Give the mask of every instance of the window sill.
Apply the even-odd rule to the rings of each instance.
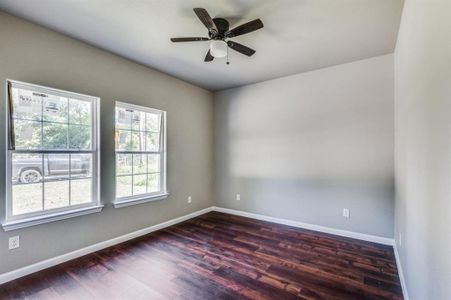
[[[4,231],[10,231],[22,228],[43,224],[75,217],[99,212],[103,209],[103,205],[95,205],[97,206],[92,206],[80,208],[72,210],[61,212],[30,218],[6,222],[2,224]]]
[[[141,198],[125,200],[116,200],[113,204],[114,207],[117,208],[125,207],[138,204],[160,200],[166,199],[169,195],[169,193],[161,193],[163,194],[159,194],[151,196],[145,196]]]

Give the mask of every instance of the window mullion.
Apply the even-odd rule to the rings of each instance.
[[[149,188],[148,189],[149,173],[148,167],[149,161],[148,154],[145,154],[146,166],[146,192],[148,192]]]
[[[72,183],[72,169],[71,171],[72,163],[72,155],[73,154],[69,153],[69,166],[68,164],[69,171],[68,169],[69,174],[68,178],[69,184],[69,194],[68,192],[69,200],[69,206],[71,206],[72,201],[71,197],[72,197],[71,193],[72,191],[71,187]],[[68,149],[70,149],[70,136],[69,132],[70,122],[70,100],[71,99],[67,98],[67,129],[66,138],[67,142],[66,147]]]
[[[67,102],[67,122],[66,139],[66,149],[70,149],[70,136],[69,132],[70,120],[70,102],[68,97]]]
[[[72,191],[71,187],[72,183],[72,155],[73,154],[69,153],[69,178],[68,176],[69,184],[69,206],[71,206],[72,201],[71,197],[72,197],[71,193]]]
[[[133,130],[133,113],[134,111],[130,109],[130,138],[131,144],[130,142],[131,148],[132,151],[134,148],[133,133],[132,128]],[[131,193],[132,197],[134,194],[134,154],[132,154],[132,158],[131,165],[132,163],[131,186]]]
[[[42,211],[46,210],[45,209],[45,154],[43,154],[41,155],[42,159],[42,175],[41,179],[42,191]]]
[[[147,113],[144,113],[144,125],[143,132],[144,146],[144,150],[145,152],[148,148],[147,147],[147,131],[146,133],[147,127],[146,129],[147,123]],[[146,153],[145,155],[146,167],[146,192],[147,194],[149,190],[148,185],[149,177],[148,170],[149,158],[149,154]]]
[[[45,154],[43,154],[41,155],[42,159],[42,175],[41,179],[42,185],[42,211],[45,211],[45,164]],[[41,95],[41,119],[40,117],[41,123],[41,143],[40,148],[43,149],[44,147],[43,141],[44,139],[44,132],[43,128],[44,124],[43,121],[44,103],[44,99]]]
[[[42,96],[41,97],[41,114],[40,118],[41,128],[41,134],[40,149],[43,149],[44,147],[43,141],[44,139],[44,131],[43,127],[44,125],[43,120],[44,104],[44,100]]]
[[[132,176],[131,189],[131,194],[133,197],[134,192],[134,188],[133,190],[134,184],[134,154],[132,154],[132,162],[131,160],[132,167],[131,178]]]

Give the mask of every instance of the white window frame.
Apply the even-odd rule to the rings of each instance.
[[[169,195],[167,187],[167,153],[166,149],[167,141],[167,115],[166,111],[148,107],[127,103],[120,101],[116,101],[115,110],[115,132],[116,130],[116,108],[118,107],[131,110],[156,114],[160,114],[161,121],[160,132],[160,151],[133,151],[117,150],[115,147],[115,167],[116,163],[117,154],[160,154],[160,191],[118,198],[115,194],[115,199],[113,202],[114,207],[118,208],[143,203],[153,201],[166,199]],[[115,180],[117,185],[117,179],[118,177],[117,172],[115,172]],[[115,146],[116,148],[116,141]],[[133,182],[132,187],[133,189]]]
[[[100,212],[103,207],[100,201],[100,98],[38,85],[7,79],[6,84],[10,83],[12,88],[17,88],[24,89],[38,93],[46,94],[57,95],[80,100],[92,102],[92,139],[91,150],[82,151],[76,150],[10,150],[6,142],[6,213],[5,220],[2,224],[3,229],[7,231],[55,221],[88,214]],[[92,201],[87,203],[45,210],[17,215],[13,215],[12,208],[12,158],[12,153],[24,153],[55,154],[92,153]],[[8,87],[6,89],[6,134],[5,136],[7,141],[10,133],[8,122],[10,120]]]

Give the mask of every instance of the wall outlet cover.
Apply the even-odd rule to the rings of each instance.
[[[15,249],[20,247],[20,240],[19,236],[14,236],[9,238],[9,250]]]
[[[350,210],[348,208],[344,208],[343,211],[343,217],[348,218],[350,218]]]
[[[236,200],[239,201],[241,200],[240,194],[236,194]]]
[[[192,202],[192,198],[190,195],[187,200],[188,203],[191,203]]]

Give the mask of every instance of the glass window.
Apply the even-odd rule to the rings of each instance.
[[[137,199],[150,198],[166,194],[165,145],[165,112],[158,110],[145,107],[128,104],[116,101],[116,204],[125,201],[129,202]]]
[[[9,86],[9,146],[7,164],[8,189],[7,194],[7,222],[59,212],[70,211],[75,209],[98,205],[100,201],[97,197],[98,182],[98,154],[97,137],[98,121],[96,115],[98,108],[98,98],[29,84],[10,81]]]

